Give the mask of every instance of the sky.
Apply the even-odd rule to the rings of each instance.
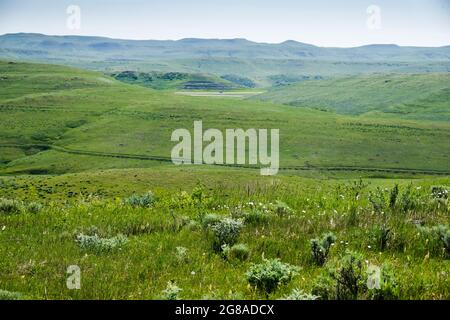
[[[245,38],[252,41],[274,43],[292,40],[328,47],[350,47],[377,43],[422,46],[439,46],[450,45],[450,0],[343,0],[339,1],[321,0],[125,0],[0,0],[0,34],[22,32],[30,32],[54,35],[88,35],[127,39],[170,39],[175,40],[183,38]],[[78,6],[80,14],[78,19],[73,12],[67,13],[69,5]],[[74,16],[80,24],[73,24]],[[68,24],[68,19],[73,22]]]

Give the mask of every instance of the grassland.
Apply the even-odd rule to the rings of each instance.
[[[349,250],[362,254],[361,281],[365,282],[368,265],[375,265],[391,271],[396,276],[386,281],[386,286],[379,292],[368,290],[362,285],[358,294],[359,300],[377,297],[408,299],[450,299],[449,262],[446,256],[444,243],[427,230],[441,224],[449,226],[449,199],[438,198],[431,193],[431,184],[449,185],[450,179],[418,180],[409,187],[409,180],[398,180],[400,190],[395,205],[389,207],[389,199],[395,183],[391,180],[366,180],[362,182],[328,181],[280,177],[270,181],[233,171],[195,172],[168,172],[146,169],[91,174],[78,174],[56,177],[4,177],[3,185],[16,186],[14,194],[20,195],[20,186],[26,186],[27,201],[44,202],[41,193],[61,189],[86,191],[85,196],[79,193],[68,197],[61,191],[59,200],[47,201],[39,212],[31,213],[27,209],[15,214],[0,214],[0,239],[1,243],[0,282],[2,290],[21,293],[23,298],[48,299],[161,299],[170,280],[182,289],[178,299],[230,299],[235,298],[258,299],[266,297],[265,293],[251,287],[244,276],[252,264],[274,257],[301,269],[293,280],[270,294],[269,298],[276,299],[286,295],[296,288],[308,293],[323,292],[325,279],[331,270],[339,267]],[[204,227],[210,214],[244,220],[244,227],[237,241],[248,248],[249,256],[243,261],[225,256],[213,248],[214,237],[209,227]],[[312,258],[310,239],[319,238],[326,232],[333,232],[337,238],[324,266],[317,266]],[[95,234],[107,240],[120,234],[128,238],[126,243],[110,250],[81,247],[76,240],[79,234]],[[153,187],[156,201],[149,207],[137,207],[126,204],[120,195],[130,195],[132,191],[144,192],[146,187]],[[81,290],[69,290],[66,286],[66,268],[71,265],[78,265],[82,271]],[[369,200],[371,194],[386,196],[385,208],[382,213]],[[282,200],[290,209],[280,215],[272,206]],[[108,192],[88,196],[92,184]],[[324,286],[331,294],[336,287],[330,279]],[[390,230],[385,244],[380,236],[382,230]],[[208,186],[195,187],[196,181],[208,181],[205,177],[209,178]],[[172,187],[186,183],[185,193]],[[155,188],[162,184],[172,185],[168,188]],[[235,180],[223,178],[232,174]],[[47,183],[57,187],[43,188]]]
[[[450,75],[446,73],[424,74],[393,74],[357,75],[342,77],[335,77],[324,80],[303,81],[296,84],[276,88],[252,98],[263,101],[267,101],[301,107],[310,107],[342,114],[364,115],[377,116],[444,121],[448,122],[450,118]]]
[[[444,115],[449,106],[440,100],[427,110],[431,117],[409,119],[389,114],[344,115],[307,108],[234,98],[181,96],[170,90],[161,91],[123,83],[101,73],[50,65],[0,62],[0,290],[16,293],[22,298],[47,299],[144,299],[167,298],[167,283],[171,281],[183,290],[177,296],[182,299],[282,298],[296,289],[318,295],[321,299],[350,298],[338,294],[336,280],[350,255],[356,259],[357,287],[356,299],[450,299],[448,228],[450,224],[449,186],[450,126]],[[281,133],[280,174],[274,177],[262,177],[255,169],[217,166],[175,166],[170,163],[170,133],[177,128],[192,128],[193,121],[202,119],[205,128],[279,128]],[[245,276],[253,264],[275,258],[298,268],[298,274],[289,282],[268,293],[251,285]],[[216,246],[215,225],[226,218],[242,221],[243,227],[236,240],[245,254],[234,256]],[[313,255],[311,241],[333,232],[336,239],[323,264],[318,264]],[[370,264],[379,266],[384,274],[381,290],[368,290],[366,284]],[[69,290],[66,285],[67,267],[76,264],[81,268],[81,290]],[[441,82],[430,84],[427,78],[422,78],[423,85],[439,90]]]
[[[171,150],[170,135],[173,130],[179,128],[192,128],[193,121],[201,119],[205,128],[280,128],[282,143],[280,149],[281,168],[330,168],[408,169],[411,173],[429,171],[450,172],[448,143],[450,134],[450,127],[447,122],[402,120],[387,118],[364,118],[338,115],[317,110],[235,99],[181,96],[169,91],[158,91],[125,84],[94,72],[81,71],[63,67],[34,64],[10,64],[4,61],[0,66],[1,77],[0,100],[2,120],[1,140],[3,164],[0,169],[4,173],[67,173],[87,170],[137,167],[151,167],[159,162],[138,159],[144,157],[168,158]],[[117,157],[100,157],[93,154],[113,154]],[[91,152],[82,158],[74,152]],[[137,159],[121,157],[119,155],[136,155]],[[61,147],[73,153],[61,152]]]

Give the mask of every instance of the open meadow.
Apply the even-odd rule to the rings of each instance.
[[[447,73],[416,76],[370,75],[309,81],[281,87],[248,89],[243,88],[222,92],[215,87],[193,91],[189,87],[180,88],[179,77],[169,84],[166,76],[157,73],[157,86],[148,85],[139,78],[120,79],[108,72],[103,73],[47,64],[26,63],[3,60],[0,66],[0,299],[376,299],[450,299],[450,133]],[[277,176],[261,176],[257,166],[209,165],[175,166],[171,161],[171,132],[178,128],[192,129],[195,120],[202,120],[204,128],[280,128],[280,170]],[[80,290],[71,290],[67,280],[74,265],[81,274]],[[423,85],[431,93],[425,98],[416,90]],[[380,86],[378,94],[368,95],[367,87]],[[395,87],[383,87],[387,82],[401,83]],[[209,76],[207,81],[229,82]],[[348,94],[350,88],[355,88],[355,99]],[[371,281],[380,281],[377,286],[370,286]]]

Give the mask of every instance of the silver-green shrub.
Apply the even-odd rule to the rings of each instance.
[[[128,242],[128,239],[124,235],[120,235],[110,238],[104,238],[100,237],[96,234],[92,235],[79,234],[76,238],[76,242],[82,249],[91,250],[100,253],[106,252],[110,252],[116,249],[120,248]]]
[[[253,264],[247,272],[246,277],[250,285],[254,286],[254,287],[268,295],[277,289],[281,285],[289,283],[295,275],[297,275],[299,268],[282,262],[278,259],[264,259],[262,263],[258,264]]]
[[[230,246],[234,245],[237,241],[239,237],[241,231],[243,227],[243,224],[241,220],[237,220],[230,218],[223,218],[223,219],[213,225],[212,225],[211,229],[214,235],[214,240],[213,245],[215,250],[220,251],[223,245],[227,245]]]

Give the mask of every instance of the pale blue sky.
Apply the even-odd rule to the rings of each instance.
[[[393,43],[401,45],[434,46],[450,45],[450,0],[343,0],[339,1],[311,0],[146,0],[0,0],[0,34],[18,32],[33,32],[57,35],[73,34],[86,35],[95,35],[131,39],[178,39],[187,37],[210,38],[246,38],[254,41],[275,43],[290,39],[322,46],[338,46],[345,47],[376,43]],[[66,7],[71,4],[79,5],[81,9],[81,30],[71,30],[66,27]],[[366,24],[368,16],[366,10],[369,5],[378,5],[381,10],[381,28],[377,30],[369,29]]]

